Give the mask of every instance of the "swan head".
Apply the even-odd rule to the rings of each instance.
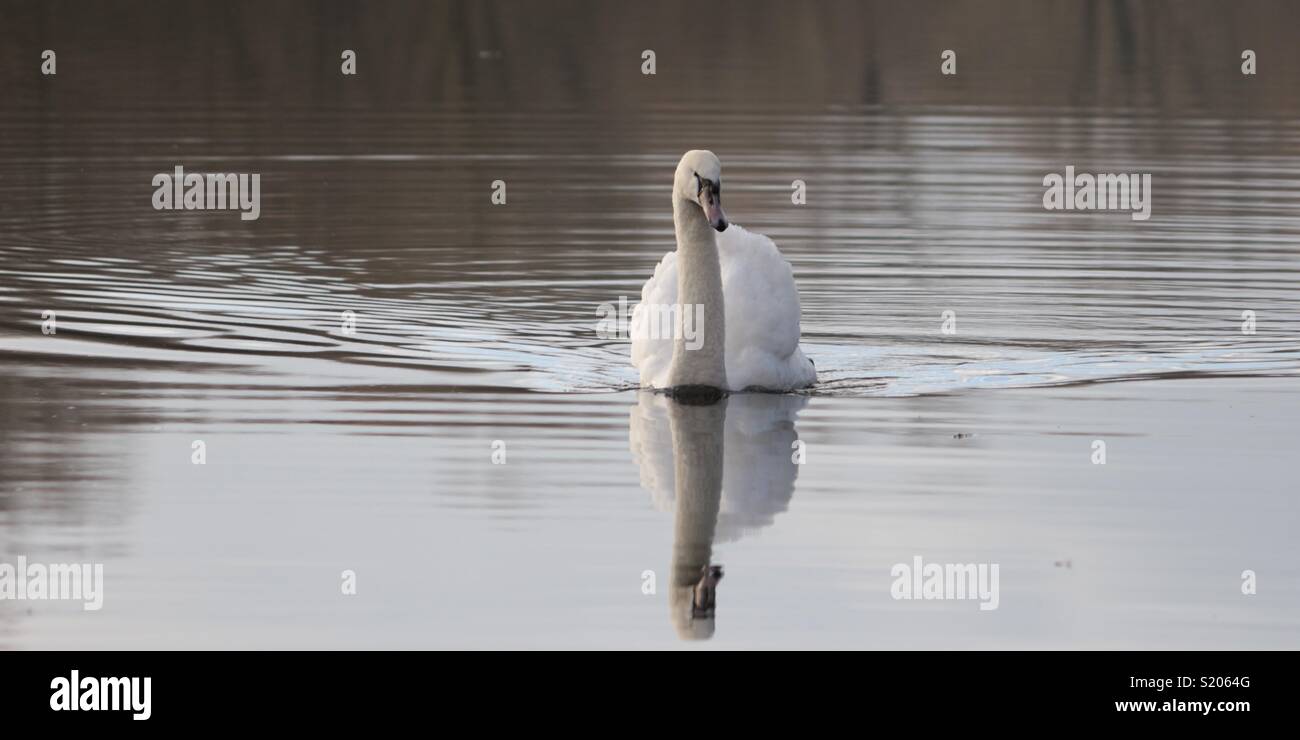
[[[721,205],[721,161],[709,150],[691,150],[684,155],[677,168],[674,189],[674,198],[699,205],[711,227],[720,232],[727,228],[728,223]]]

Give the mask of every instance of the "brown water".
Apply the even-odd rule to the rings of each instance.
[[[847,15],[875,35],[791,30],[779,6],[759,5],[718,44],[711,96],[682,70],[695,38],[672,36],[674,9],[619,11],[609,5],[394,5],[310,21],[306,7],[202,17],[152,6],[124,19],[60,4],[5,9],[20,30],[3,57],[9,93],[0,111],[0,558],[105,563],[105,607],[0,600],[0,647],[236,647],[681,646],[675,574],[724,563],[712,647],[1300,647],[1299,511],[1292,467],[1300,405],[1300,126],[1284,78],[1243,79],[1226,30],[1203,49],[1172,51],[1184,30],[1083,5],[1015,5],[1006,39],[983,37],[979,4],[950,10],[956,32],[884,6],[819,6],[809,13],[827,30]],[[637,388],[626,343],[597,337],[598,305],[631,301],[673,240],[668,188],[678,156],[701,146],[722,157],[730,218],[773,238],[793,265],[801,294],[805,351],[816,360],[822,382],[803,396],[734,394],[723,407],[686,413]],[[1151,172],[1152,217],[1044,211],[1042,177],[1069,164],[1084,172]],[[151,178],[173,169],[261,173],[261,219],[242,222],[235,212],[155,212]],[[912,560],[1001,564],[1001,606],[892,600],[890,568]],[[1089,26],[1097,39],[1020,75],[1007,48],[1051,27],[1075,40]],[[1262,3],[1236,20],[1271,65],[1287,54],[1274,29],[1294,11]],[[336,48],[359,48],[359,76],[342,78]],[[959,76],[938,76],[938,49],[959,49]],[[1222,47],[1229,57],[1190,84],[1185,73]],[[59,49],[58,75],[38,76],[40,49]],[[659,49],[659,75],[639,75],[641,48]],[[925,37],[925,54],[909,59],[899,34]],[[699,448],[674,444],[673,427],[693,429]],[[340,594],[340,571],[356,571],[358,594]],[[1257,571],[1259,594],[1240,593],[1244,569]],[[807,181],[807,205],[790,203],[794,179]],[[507,182],[507,204],[489,202],[495,179]],[[1107,443],[1107,464],[1092,464],[1094,439]],[[206,443],[206,465],[191,464],[193,441]],[[956,334],[941,333],[943,311],[956,312]],[[807,446],[804,465],[790,463],[794,440]],[[57,334],[41,333],[45,311],[56,313]],[[1255,311],[1256,333],[1242,333],[1243,311]],[[492,464],[494,440],[505,443],[506,464]]]

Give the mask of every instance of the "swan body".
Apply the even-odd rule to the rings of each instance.
[[[632,363],[638,368],[642,385],[664,389],[705,387],[733,391],[752,389],[785,391],[811,386],[816,380],[815,368],[800,348],[800,305],[791,267],[768,237],[728,224],[720,206],[720,163],[711,152],[689,151],[678,166],[673,198],[677,251],[666,254],[642,289],[641,303],[634,309],[631,323]],[[668,308],[675,308],[676,331],[663,331]]]

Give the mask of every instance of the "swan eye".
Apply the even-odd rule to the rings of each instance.
[[[697,197],[704,192],[707,186],[708,190],[715,196],[720,196],[720,183],[715,183],[702,177],[697,173],[693,173],[697,183]]]

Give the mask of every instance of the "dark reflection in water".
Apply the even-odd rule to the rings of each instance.
[[[627,600],[630,580],[672,551],[674,625],[705,633],[721,587],[727,624],[709,644],[882,646],[1295,646],[1298,603],[1291,467],[1300,337],[1300,98],[1297,5],[1288,2],[626,3],[599,2],[233,3],[210,5],[0,2],[0,553],[106,562],[106,609],[94,620],[52,607],[0,604],[0,646],[31,646],[614,645],[663,643],[663,602]],[[804,342],[823,379],[810,398],[734,395],[723,408],[672,414],[662,398],[637,393],[626,343],[597,336],[598,307],[638,293],[673,239],[668,187],[681,152],[705,146],[722,157],[731,218],[774,239],[791,262],[802,296]],[[1007,592],[996,616],[911,611],[888,600],[885,573],[921,550],[929,560],[1002,562]],[[1043,211],[1041,178],[1071,165],[1085,172],[1150,172],[1153,217]],[[262,174],[262,216],[152,210],[152,176],[175,168]],[[1246,567],[1269,569],[1272,601],[1243,602],[1232,580]],[[356,568],[371,599],[338,602],[337,572]],[[1089,444],[1104,436],[1117,463],[1087,465]],[[357,50],[358,76],[340,75],[340,50]],[[40,52],[58,50],[58,75],[39,75]],[[726,546],[726,586],[705,578]],[[1242,49],[1257,52],[1259,75],[1240,74]],[[942,50],[956,50],[958,75],[939,74]],[[190,464],[191,442],[208,442],[208,464]],[[638,488],[676,520],[669,534]],[[508,183],[508,204],[490,204],[491,182]],[[790,463],[795,440],[808,442],[808,465]],[[509,464],[490,464],[495,440],[508,444]],[[656,51],[657,74],[640,74],[644,49]],[[807,182],[807,204],[790,202],[792,181]],[[677,455],[675,428],[698,439]],[[957,333],[941,333],[943,311],[954,311]],[[817,602],[815,616],[776,606]],[[1070,558],[1072,582],[1049,565]]]
[[[599,111],[635,123],[628,109],[674,105],[758,109],[776,104],[918,104],[1148,107],[1171,112],[1201,107],[1232,115],[1292,111],[1300,101],[1300,55],[1293,41],[1300,10],[1286,0],[1112,2],[1105,0],[1014,0],[905,3],[813,0],[793,9],[778,0],[721,0],[705,4],[681,0],[639,5],[591,0],[448,2],[279,2],[232,0],[211,7],[153,2],[118,3],[110,8],[63,0],[3,4],[7,42],[0,52],[0,81],[21,95],[15,102],[81,111],[145,101],[191,107],[196,119],[235,101],[273,110],[305,105],[369,110],[462,104]],[[55,46],[59,56],[58,86],[33,74],[41,50]],[[1242,49],[1257,51],[1260,74],[1243,85],[1239,69]],[[357,79],[343,81],[338,74],[341,49],[358,51]],[[943,49],[958,52],[958,74],[944,79],[937,74]],[[641,76],[641,52],[655,49],[658,63],[653,81]],[[447,132],[464,145],[476,136],[472,121]],[[318,124],[344,133],[361,122],[351,117]],[[600,136],[589,139],[593,149],[609,145]]]

